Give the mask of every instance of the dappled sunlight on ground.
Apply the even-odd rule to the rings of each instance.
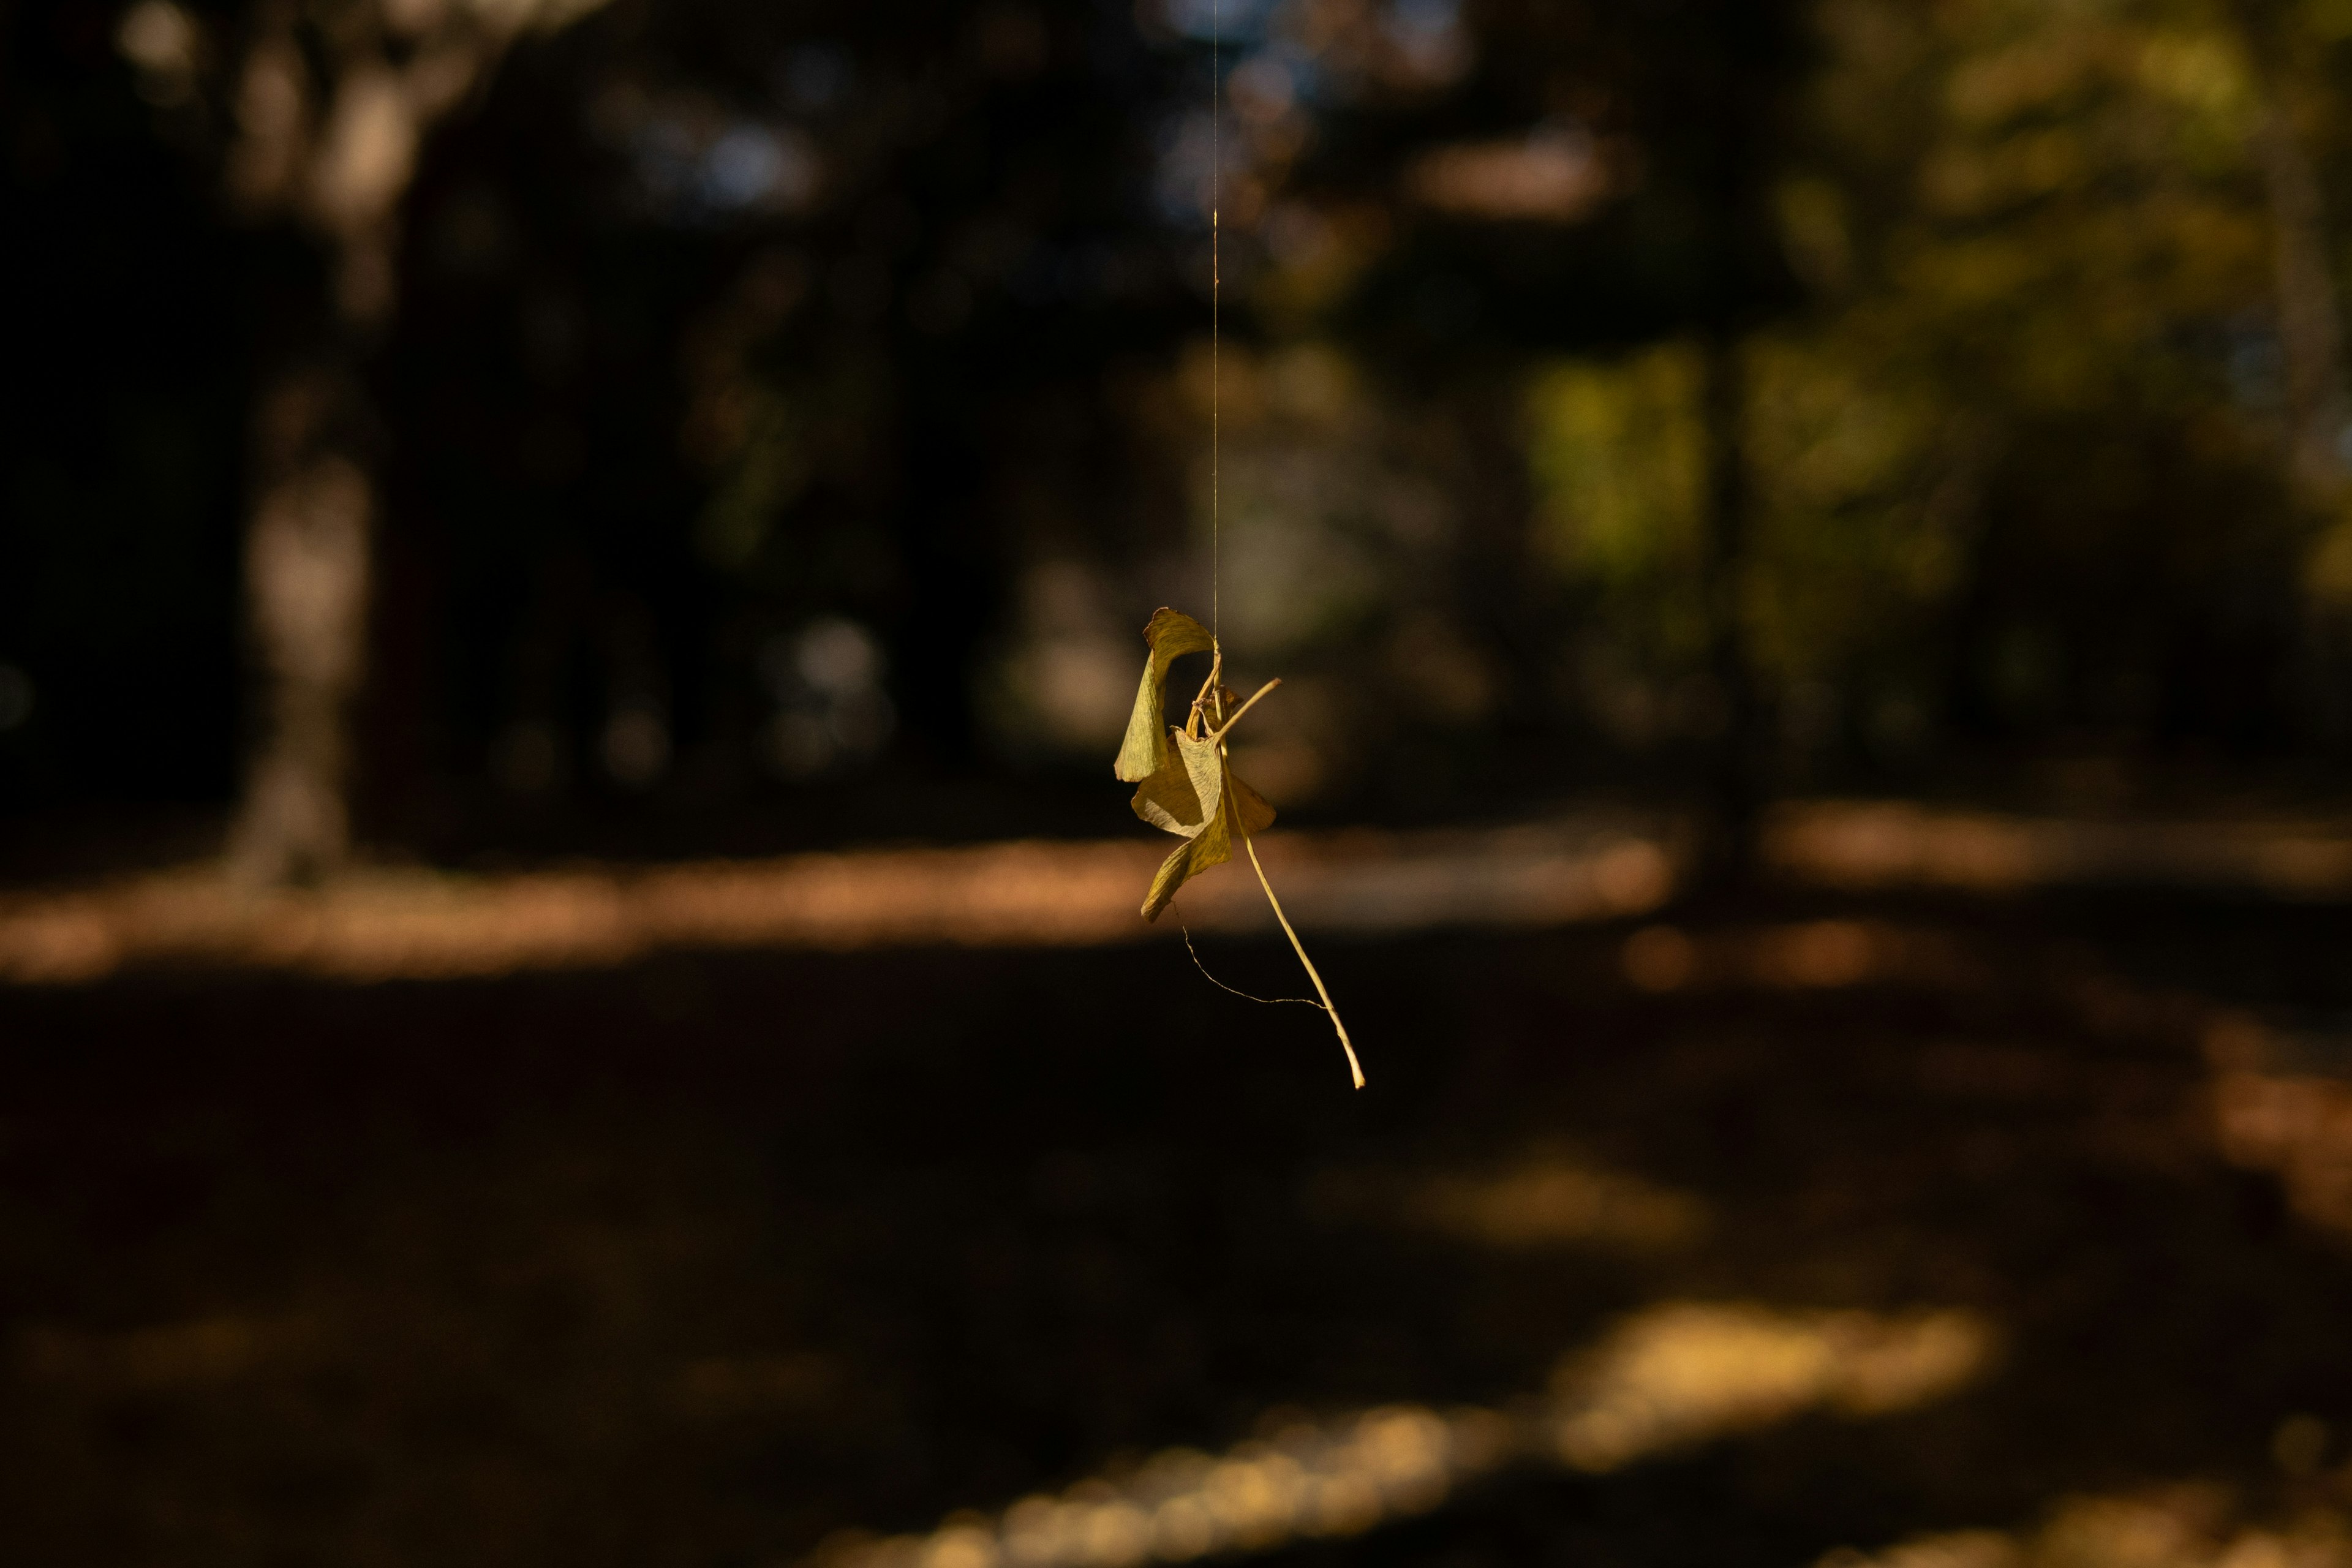
[[[1963,984],[1974,977],[1965,946],[1946,932],[1877,920],[1832,919],[1741,930],[1696,938],[1675,924],[1646,925],[1627,937],[1620,955],[1625,980],[1643,991],[1660,994],[1694,986],[1760,985],[1783,989],[1828,989],[1867,983]]]
[[[2352,1236],[2352,1033],[2340,1025],[2316,1031],[2272,1026],[2239,1013],[2218,1016],[2205,1033],[2205,1051],[2215,1070],[2212,1091],[2217,1129],[2224,1154],[2240,1164],[2277,1173],[2293,1205],[2307,1218]]]
[[[1899,804],[1823,802],[1789,805],[1774,814],[1764,837],[1767,859],[1801,878],[1853,889],[1929,886],[2001,893],[2069,883],[2126,883],[2237,889],[2279,897],[2341,898],[2352,886],[2352,828],[2340,819],[2148,820],[2037,817]]]
[[[1672,1188],[1572,1148],[1538,1147],[1506,1161],[1449,1169],[1334,1166],[1316,1173],[1301,1194],[1302,1213],[1321,1223],[1399,1230],[1510,1253],[1576,1250],[1652,1256],[1689,1247],[1705,1238],[1713,1217],[1707,1205],[1695,1194]]]
[[[2068,1498],[2056,1504],[2041,1522],[2023,1531],[1970,1530],[1920,1535],[1867,1554],[1846,1547],[1822,1557],[1815,1568],[2344,1568],[2352,1563],[2352,1523],[2340,1507],[2309,1506],[2285,1519],[2260,1524],[2234,1519],[2227,1489],[2192,1484],[2150,1489],[2132,1495]]]
[[[1439,1175],[1423,1179],[1402,1201],[1405,1219],[1445,1235],[1506,1249],[1580,1244],[1650,1250],[1688,1246],[1704,1236],[1708,1221],[1707,1207],[1700,1199],[1592,1161],[1542,1155],[1497,1173],[1483,1175]]]
[[[1591,1351],[1570,1358],[1547,1397],[1502,1409],[1394,1405],[1322,1424],[1296,1423],[1276,1436],[1214,1457],[1184,1448],[1160,1453],[1124,1478],[1090,1477],[1056,1496],[1024,1498],[999,1516],[959,1515],[928,1536],[835,1540],[816,1555],[829,1568],[1129,1568],[1148,1561],[1183,1562],[1218,1551],[1268,1552],[1297,1539],[1353,1534],[1438,1507],[1461,1484],[1508,1464],[1549,1461],[1595,1474],[1717,1437],[1769,1426],[1821,1405],[1852,1417],[1883,1415],[1948,1395],[1984,1366],[1992,1334],[1973,1313],[1944,1310],[1892,1319],[1862,1312],[1783,1313],[1759,1305],[1667,1302],[1637,1314]]]
[[[1559,1460],[1578,1469],[1601,1473],[1675,1447],[1773,1425],[1816,1405],[1855,1417],[1888,1414],[1950,1394],[1983,1370],[1994,1343],[1990,1329],[1977,1315],[1958,1310],[1888,1318],[1862,1312],[1786,1313],[1752,1304],[1669,1303],[1643,1313],[1619,1330],[1599,1351],[1565,1367],[1556,1381],[1551,1435]]]
[[[338,980],[439,979],[612,966],[682,950],[851,950],[880,946],[1097,946],[1172,936],[1179,922],[1200,933],[1270,933],[1275,924],[1255,880],[1239,868],[1192,883],[1158,927],[1137,917],[1160,850],[1142,838],[1098,842],[1019,842],[950,848],[893,848],[641,868],[588,867],[498,876],[363,868],[320,889],[239,888],[210,866],[94,887],[0,894],[0,984],[82,984],[140,968],[211,966],[299,973]],[[2050,886],[2136,884],[2327,898],[2352,892],[2352,831],[2341,824],[2263,820],[2127,823],[1933,811],[1910,805],[1819,803],[1784,808],[1765,832],[1765,858],[1792,882],[1843,889],[1929,888],[2006,895]],[[1367,937],[1455,929],[1536,929],[1643,915],[1670,899],[1687,857],[1689,834],[1664,814],[1593,813],[1506,828],[1271,834],[1262,841],[1266,866],[1293,919],[1305,930]],[[1759,931],[1702,950],[1670,925],[1639,931],[1624,950],[1624,973],[1654,993],[1713,983],[1832,987],[1875,979],[1958,979],[1959,951],[1934,932],[1869,921],[1830,920]]]
[[[1275,929],[1261,889],[1241,868],[1194,883],[1156,928],[1138,915],[1161,850],[1138,842],[1012,843],[965,848],[872,850],[640,869],[593,868],[496,877],[417,871],[360,871],[321,889],[247,889],[204,868],[83,890],[0,898],[0,983],[85,984],[130,967],[206,965],[290,972],[343,980],[436,979],[616,965],[665,951],[751,948],[847,950],[878,945],[1086,946],[1175,936],[1179,922],[1201,932],[1251,933]],[[1642,826],[1594,821],[1488,832],[1268,834],[1262,854],[1294,920],[1306,929],[1381,933],[1467,925],[1538,926],[1637,913],[1662,902],[1674,884],[1670,846]]]

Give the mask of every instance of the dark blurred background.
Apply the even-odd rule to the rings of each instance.
[[[2352,188],[2352,5],[2335,0],[15,0],[0,8],[0,1559],[35,1563],[804,1563],[844,1568],[1106,1568],[1257,1552],[1366,1561],[1958,1568],[2330,1568],[2352,1561],[2352,415],[2341,314]],[[1039,894],[1004,926],[925,889],[965,861],[843,859],[846,903],[796,925],[803,850],[1145,838],[1108,773],[1158,605],[1212,616],[1243,685],[1281,675],[1234,758],[1305,837],[1280,849],[1373,1082],[1349,1100],[1320,1019],[1217,994],[1175,947],[1051,925],[1081,860],[1023,859]],[[1210,902],[1200,957],[1248,990],[1295,994],[1288,950]],[[902,870],[931,924],[839,914]],[[784,914],[715,914],[733,864]],[[685,861],[664,926],[630,889]]]
[[[1270,792],[1306,819],[1448,819],[1610,789],[1758,798],[1796,792],[2325,795],[2346,747],[2345,408],[2333,232],[2347,21],[2326,5],[2066,6],[1365,3],[640,7],[403,0],[381,8],[16,5],[8,12],[7,498],[0,541],[0,797],[16,843],[168,830],[193,846],[238,802],[241,853],[264,876],[310,875],[357,843],[424,857],[787,846],[818,837],[1114,830],[1122,814],[1096,781],[1153,605],[1208,610],[1208,205],[1222,158],[1224,624],[1237,663],[1288,677],[1252,746]]]

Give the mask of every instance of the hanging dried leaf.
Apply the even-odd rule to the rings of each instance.
[[[1232,858],[1234,837],[1240,837],[1278,921],[1311,979],[1346,1053],[1354,1084],[1360,1089],[1365,1081],[1351,1044],[1320,977],[1282,910],[1255,851],[1253,838],[1272,826],[1276,813],[1260,795],[1233,773],[1225,753],[1225,736],[1244,713],[1281,682],[1271,681],[1245,701],[1221,683],[1222,656],[1213,635],[1190,617],[1164,606],[1154,615],[1144,632],[1150,654],[1115,769],[1116,777],[1139,784],[1130,805],[1139,818],[1182,839],[1157,871],[1140,910],[1146,920],[1156,921],[1188,879]],[[1210,675],[1180,727],[1168,723],[1164,689],[1171,663],[1185,653],[1206,651],[1215,657]]]

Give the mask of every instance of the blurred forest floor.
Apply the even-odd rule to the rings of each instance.
[[[581,860],[487,875],[395,865],[354,870],[317,888],[252,887],[226,875],[215,860],[0,892],[0,981],[79,984],[142,965],[200,964],[289,971],[356,981],[485,976],[526,970],[604,966],[659,952],[719,948],[855,949],[875,945],[1084,946],[1142,940],[1154,933],[1133,912],[1163,848],[1131,836],[1120,839],[884,848],[648,865]],[[2005,894],[2048,887],[2137,885],[2311,900],[2352,898],[2352,819],[2323,816],[2142,819],[2025,816],[1879,802],[1786,804],[1768,822],[1759,850],[1766,871],[1799,885],[1853,890],[1924,888]],[[1457,927],[1507,929],[1642,913],[1664,904],[1686,876],[1695,831],[1675,815],[1594,808],[1500,827],[1266,834],[1264,847],[1298,921],[1310,929],[1386,934]],[[1271,914],[1249,879],[1227,875],[1188,889],[1177,912],[1207,932],[1272,932]],[[1866,941],[1821,938],[1810,963],[1835,979],[1856,979],[1872,963]]]
[[[1807,1565],[1847,1549],[1891,1564],[2316,1564],[2352,1561],[2352,902],[2308,879],[2292,902],[2256,876],[2134,889],[2089,828],[1979,817],[1906,840],[1885,812],[1784,821],[1780,843],[1845,844],[1848,887],[1777,888],[1517,930],[1326,932],[1315,949],[1363,1051],[1371,1088],[1355,1096],[1322,1021],[1212,990],[1174,944],[957,946],[943,938],[848,951],[656,942],[599,963],[360,984],[295,963],[128,962],[78,983],[0,987],[12,1081],[0,1127],[0,1531],[22,1563],[780,1563],[867,1553],[870,1531],[931,1568],[1017,1561],[1018,1520],[1068,1519],[1053,1562],[1133,1563],[1169,1542],[1111,1528],[1177,1447],[1276,1482],[1289,1446],[1375,1411],[1445,1422],[1466,1407],[1533,1431],[1578,1386],[1651,1439],[1524,1447],[1322,1513],[1259,1486],[1244,1544],[1296,1561]],[[1903,1323],[1958,1325],[1960,1352],[1900,1398],[1869,1398],[1831,1352]],[[1220,979],[1272,995],[1297,989],[1280,943],[1233,931],[1200,944]],[[2071,843],[2074,879],[1933,877],[1937,842],[1981,869]],[[2335,838],[2278,827],[2138,843],[2242,843],[2241,868]]]

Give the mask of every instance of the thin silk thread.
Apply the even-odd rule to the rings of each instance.
[[[1212,644],[1221,639],[1221,281],[1222,64],[1221,7],[1217,0],[1212,0]]]
[[[1184,925],[1180,917],[1180,927],[1188,951],[1200,973],[1213,984],[1240,997],[1265,1005],[1294,1003],[1322,1010],[1322,1005],[1311,998],[1298,997],[1266,998],[1236,988],[1220,980],[1206,969],[1190,938],[1189,928]]]
[[[1222,62],[1221,5],[1212,0],[1212,74],[1210,100],[1212,129],[1212,433],[1211,452],[1212,551],[1212,646],[1218,642],[1221,630],[1221,276]],[[1195,967],[1212,984],[1250,1001],[1269,1005],[1293,1002],[1320,1008],[1321,1005],[1304,997],[1262,998],[1223,982],[1205,968],[1180,916],[1180,930]],[[1212,700],[1222,717],[1221,693],[1212,692]]]

